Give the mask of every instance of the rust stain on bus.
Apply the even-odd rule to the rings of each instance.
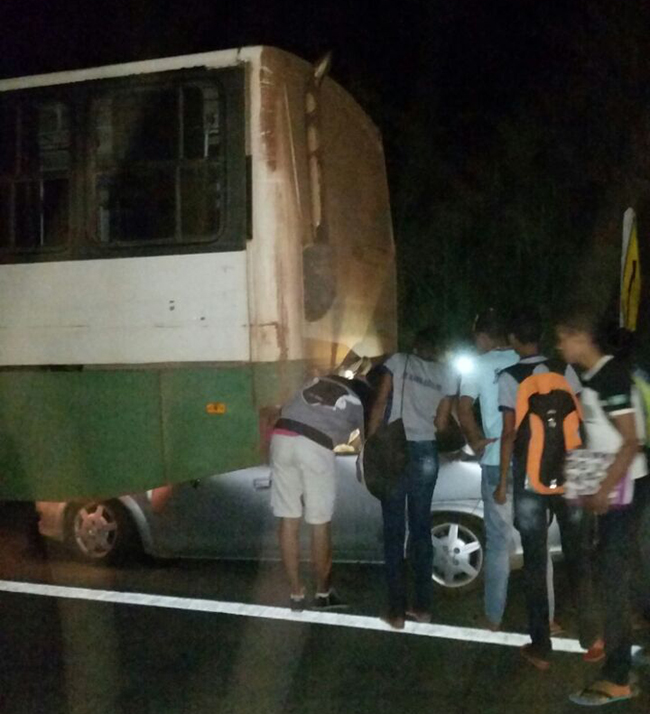
[[[267,165],[271,171],[275,171],[277,167],[277,151],[276,118],[277,87],[274,82],[273,71],[264,61],[266,58],[263,54],[263,61],[260,70],[260,93],[261,97],[260,120],[261,137],[264,148],[264,154]]]

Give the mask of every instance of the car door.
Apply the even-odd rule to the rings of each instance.
[[[172,495],[160,514],[151,514],[151,529],[156,551],[161,554],[192,557],[253,558],[277,557],[277,550],[275,522],[270,509],[270,470],[268,466],[259,466],[212,476],[193,482],[183,483],[173,488]]]
[[[366,561],[377,562],[383,560],[383,540],[381,506],[379,501],[371,495],[357,477],[356,463],[358,454],[337,454],[337,497],[332,526],[334,558],[339,561]]]

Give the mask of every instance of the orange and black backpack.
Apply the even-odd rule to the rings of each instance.
[[[567,451],[582,446],[581,432],[582,416],[580,405],[565,376],[566,364],[556,360],[548,360],[543,362],[517,364],[505,369],[519,384],[515,412],[516,433],[513,456],[513,473],[516,483],[525,483],[526,488],[543,495],[558,495],[564,493],[564,464]],[[533,373],[536,367],[544,364],[549,372]]]

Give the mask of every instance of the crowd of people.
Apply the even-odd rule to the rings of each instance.
[[[520,533],[524,556],[524,582],[530,642],[521,649],[522,658],[540,671],[551,667],[552,635],[562,629],[554,620],[554,591],[547,530],[552,517],[559,523],[566,571],[577,614],[579,639],[587,662],[603,662],[599,676],[571,697],[572,702],[590,707],[630,699],[635,693],[632,681],[632,615],[631,560],[638,552],[643,575],[635,604],[642,615],[650,618],[650,478],[645,454],[646,420],[640,379],[629,354],[615,355],[622,343],[602,328],[602,320],[588,308],[577,307],[556,321],[554,337],[560,359],[542,355],[542,323],[536,312],[523,310],[507,320],[492,308],[477,316],[473,331],[477,355],[471,370],[461,376],[445,361],[434,329],[420,331],[410,352],[391,355],[366,378],[349,379],[335,374],[312,379],[283,408],[271,439],[272,509],[278,518],[281,552],[290,586],[290,605],[295,611],[306,607],[307,599],[299,568],[299,531],[302,518],[310,526],[316,589],[312,607],[324,609],[346,606],[331,585],[332,554],[331,523],[335,505],[335,445],[345,442],[356,429],[369,444],[383,425],[402,420],[406,439],[406,465],[401,476],[381,499],[388,604],[383,619],[394,629],[403,629],[407,619],[430,623],[433,609],[433,552],[430,529],[430,510],[438,473],[438,441],[457,417],[468,445],[481,463],[485,534],[484,627],[498,632],[506,611],[514,526]],[[596,487],[577,495],[596,474]]]

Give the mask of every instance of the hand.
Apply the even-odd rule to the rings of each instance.
[[[602,515],[608,512],[610,505],[609,498],[609,494],[601,488],[597,493],[586,497],[583,502],[584,508],[598,515]]]
[[[475,442],[470,442],[470,446],[477,457],[483,456],[482,455],[488,445],[494,443],[499,439],[495,438],[483,438],[473,441]]]
[[[496,503],[500,505],[504,505],[507,500],[507,483],[500,483],[497,487],[494,492],[494,499]]]

